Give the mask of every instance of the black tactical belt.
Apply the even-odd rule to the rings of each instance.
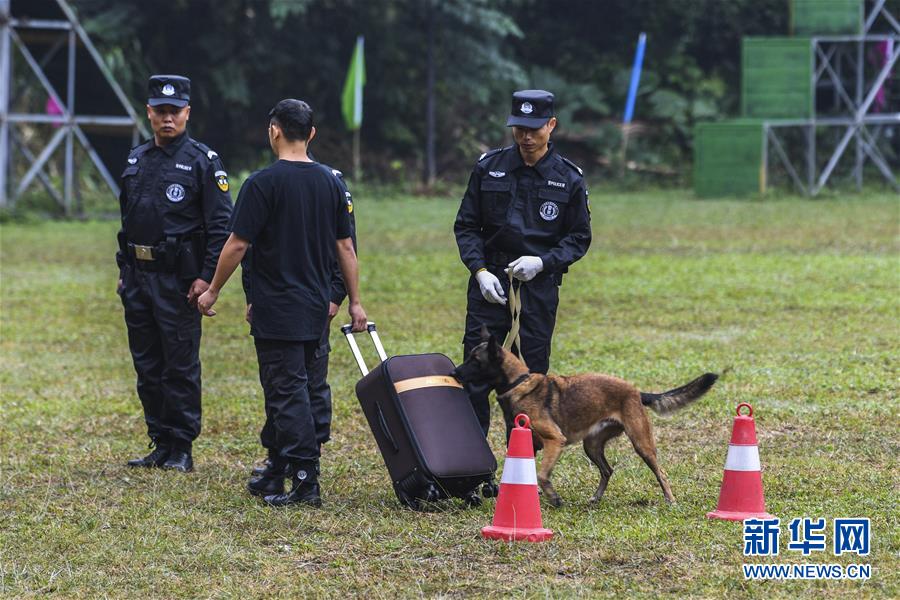
[[[161,272],[174,272],[176,269],[176,261],[178,249],[176,245],[164,243],[154,246],[150,246],[135,244],[129,242],[127,246],[129,256],[136,268],[146,271]]]
[[[150,246],[135,244],[129,242],[127,246],[129,255],[137,261],[140,262],[150,262],[162,260],[165,254],[164,246]]]

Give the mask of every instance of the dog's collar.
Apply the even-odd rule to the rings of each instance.
[[[530,377],[530,373],[525,373],[517,378],[511,383],[504,386],[499,386],[495,389],[498,396],[504,395],[508,393],[513,389],[524,382]]]

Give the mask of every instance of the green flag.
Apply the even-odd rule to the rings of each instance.
[[[354,52],[352,56],[342,94],[342,112],[347,128],[352,131],[358,130],[362,122],[363,87],[365,83],[364,40],[363,36],[358,36]]]

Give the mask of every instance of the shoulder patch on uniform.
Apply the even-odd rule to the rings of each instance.
[[[487,158],[496,154],[502,151],[505,148],[497,148],[484,153],[478,158],[478,162],[480,162]]]
[[[217,170],[219,171],[215,171],[214,176],[217,186],[222,192],[228,192],[229,188],[229,184],[226,171],[222,170]]]
[[[332,168],[331,170],[333,175],[336,177],[341,178],[343,178],[343,174],[340,170],[334,169]]]
[[[571,167],[581,175],[583,175],[583,170],[578,166],[567,158],[560,156],[560,157],[565,163]]]

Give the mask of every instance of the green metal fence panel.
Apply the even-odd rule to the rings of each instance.
[[[742,83],[741,98],[742,116],[753,118],[811,118],[813,114],[813,58],[811,42],[806,38],[766,37],[744,37],[742,47]]]
[[[762,156],[763,124],[762,120],[746,119],[709,123],[700,123],[694,127],[694,158],[693,181],[695,192],[699,197],[738,196],[761,193],[762,182]]]
[[[845,34],[850,35],[861,35],[863,27],[863,0],[791,0],[791,30],[794,35],[804,35],[808,36]]]

